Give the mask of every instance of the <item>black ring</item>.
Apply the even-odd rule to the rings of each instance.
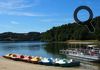
[[[90,22],[93,18],[93,13],[91,9],[87,6],[81,6],[77,8],[76,9],[74,12],[74,20],[79,24],[83,25],[87,25],[87,23],[84,23],[86,22],[90,23]],[[84,21],[84,22],[82,21],[79,20],[77,16],[78,12],[83,9],[89,12],[89,16],[90,15],[88,20]]]

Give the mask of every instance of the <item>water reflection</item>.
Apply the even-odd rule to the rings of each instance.
[[[59,50],[62,49],[67,49],[68,45],[67,47],[67,44],[59,43],[49,43],[44,45],[46,46],[44,47],[47,52],[53,54],[59,54]]]
[[[57,57],[62,58],[66,58],[66,56],[62,54],[59,53],[59,50],[62,49],[67,49],[67,44],[59,43],[47,43],[49,44],[45,44],[44,47],[45,51],[50,54],[53,54],[53,57],[56,58]]]

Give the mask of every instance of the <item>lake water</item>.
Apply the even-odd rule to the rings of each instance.
[[[70,45],[62,43],[52,43],[38,42],[0,42],[0,56],[2,56],[6,54],[11,53],[21,54],[35,56],[39,56],[51,58],[51,57],[55,58],[58,57],[62,58],[60,57],[66,57],[66,56],[59,54],[59,50],[62,49],[67,49],[69,47],[78,47],[76,48],[86,46],[84,45]],[[79,67],[83,70],[100,70],[100,64],[88,63],[81,63],[81,67]]]
[[[60,48],[58,47],[53,47],[56,45],[52,44],[48,44],[44,42],[0,42],[0,56],[2,56],[9,53],[23,54],[25,55],[38,56],[46,57],[50,58],[51,57],[55,58],[56,57],[60,57],[59,52]]]

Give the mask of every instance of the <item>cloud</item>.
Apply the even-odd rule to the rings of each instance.
[[[55,20],[53,19],[43,19],[39,21],[46,22],[53,22]]]
[[[18,24],[19,24],[19,23],[15,21],[11,21],[11,24],[16,24],[14,25]]]
[[[48,18],[43,19],[39,20],[42,22],[57,22],[55,23],[61,22],[59,23],[63,22],[61,23],[66,22],[72,22],[74,20],[71,18],[57,18],[59,19],[51,18],[46,19]]]
[[[0,9],[3,10],[14,10],[19,9],[28,8],[36,5],[38,1],[36,0],[1,0],[0,3]]]
[[[32,17],[45,16],[53,16],[55,15],[51,15],[38,13],[25,11],[26,10],[29,8],[33,8],[40,4],[40,0],[0,0],[0,13],[1,15],[5,15],[18,16],[27,16]],[[49,19],[48,21],[50,21]],[[46,21],[47,21],[47,20],[46,19]]]
[[[17,24],[21,24],[19,22],[15,21],[10,21],[10,23],[7,23],[3,25],[4,24],[0,24],[0,27],[5,28],[11,29],[12,28],[16,28],[13,26],[19,25]]]
[[[8,11],[10,12],[6,11],[2,11],[4,12],[0,11],[0,14],[10,15],[15,16],[27,16],[32,17],[45,16],[49,16],[45,14],[36,13],[28,12],[26,12],[14,11]]]
[[[45,16],[42,14],[34,13],[22,11],[28,8],[30,8],[36,6],[39,2],[39,0],[0,0],[0,14],[10,15],[19,16]],[[21,10],[20,11],[20,9],[21,9]]]

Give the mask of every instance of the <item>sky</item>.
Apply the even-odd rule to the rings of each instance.
[[[73,14],[75,9],[80,6],[84,6],[83,5],[90,7],[92,9],[94,16],[94,17],[99,16],[100,16],[100,0],[0,0],[0,33],[7,32],[15,32],[19,33],[36,32],[44,32],[52,28],[53,27],[74,22]],[[83,10],[81,10],[78,14],[78,18],[79,16],[80,20],[84,20],[88,19],[88,15],[89,15],[87,11]]]

